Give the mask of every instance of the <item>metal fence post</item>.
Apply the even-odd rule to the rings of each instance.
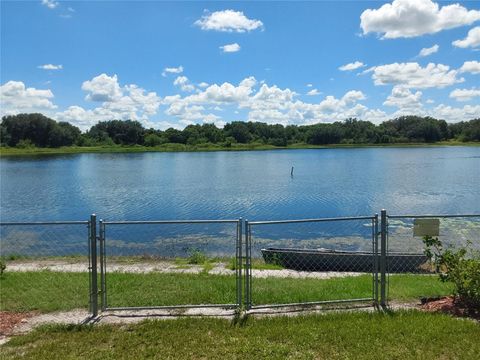
[[[245,220],[245,241],[246,249],[245,280],[245,306],[248,311],[251,307],[252,303],[251,302],[251,247],[250,238],[249,234],[250,234],[249,224],[248,220]]]
[[[242,298],[242,287],[243,283],[242,278],[242,224],[243,226],[242,218],[239,218],[237,226],[237,241],[236,262],[236,266],[237,274],[236,272],[237,280],[237,303],[239,308],[241,308],[243,303]]]
[[[97,242],[96,219],[96,215],[92,214],[90,218],[90,245],[91,267],[91,292],[90,296],[91,310],[92,314],[94,317],[98,315],[98,294],[97,271]]]
[[[379,261],[380,269],[380,305],[385,308],[387,303],[386,294],[386,285],[387,287],[386,278],[387,256],[387,214],[385,209],[381,209],[381,239],[380,250],[381,252]]]
[[[106,297],[106,274],[105,241],[105,225],[101,218],[99,221],[99,240],[100,262],[100,283],[101,303],[101,307],[102,311],[105,311],[107,306]]]
[[[378,290],[379,284],[378,274],[379,272],[379,248],[378,244],[379,226],[378,227],[379,221],[379,217],[377,212],[374,216],[374,239],[373,237],[374,246],[373,250],[374,254],[374,298],[375,306],[378,306],[379,302],[379,288]]]

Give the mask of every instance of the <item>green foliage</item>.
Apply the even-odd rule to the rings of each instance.
[[[123,120],[114,120],[100,122],[90,128],[86,133],[82,134],[78,128],[68,123],[55,121],[40,114],[20,114],[11,116],[4,116],[0,125],[0,141],[2,146],[19,147],[25,146],[24,141],[29,141],[36,147],[84,146],[141,145],[152,147],[169,144],[176,144],[178,150],[180,146],[207,148],[218,146],[226,148],[235,148],[235,144],[246,144],[257,147],[262,146],[283,147],[294,144],[328,145],[333,144],[377,144],[412,143],[431,143],[450,140],[463,141],[480,141],[480,119],[450,124],[430,117],[404,116],[376,125],[368,121],[349,118],[342,122],[326,123],[299,126],[295,125],[284,126],[279,124],[272,125],[260,122],[248,122],[236,121],[226,124],[223,130],[210,123],[191,125],[182,130],[171,128],[165,130],[145,129],[139,121]]]
[[[145,146],[152,147],[160,145],[165,142],[163,140],[160,136],[159,136],[155,134],[149,134],[145,136],[145,138],[144,142]]]
[[[35,146],[30,139],[21,139],[16,145],[17,148],[23,149],[34,148]]]
[[[205,253],[200,250],[195,248],[192,248],[187,251],[189,255],[188,258],[188,264],[194,264],[198,265],[206,263],[208,259]]]
[[[437,237],[425,236],[423,240],[425,245],[425,253],[431,260],[439,272],[440,278],[443,282],[450,282],[454,284],[454,292],[461,304],[465,306],[471,311],[475,313],[480,313],[480,253],[472,249],[471,243],[467,243],[467,245],[458,249],[451,249],[453,248],[444,249],[442,242]]]
[[[80,136],[81,132],[77,127],[65,122],[57,122],[41,114],[35,113],[30,114],[23,114],[3,116],[1,126],[1,143],[10,146],[15,146],[19,147],[24,146],[24,141],[28,141],[36,147],[50,147],[69,146],[74,145]]]
[[[6,265],[5,261],[4,261],[0,259],[0,276],[4,274],[2,273],[4,273],[6,269]]]

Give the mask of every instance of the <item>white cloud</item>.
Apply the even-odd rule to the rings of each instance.
[[[51,100],[54,96],[50,89],[42,90],[34,88],[27,88],[23,82],[19,81],[9,81],[0,86],[0,102],[1,114],[16,114],[24,112],[47,112],[53,109],[57,108],[57,106],[53,104]]]
[[[454,122],[467,121],[476,118],[480,118],[480,105],[466,105],[461,108],[457,108],[449,106],[442,104],[440,104],[431,111],[430,114],[432,116],[439,119],[443,119],[449,122]]]
[[[173,85],[180,87],[181,90],[186,92],[190,92],[194,90],[196,90],[195,89],[194,85],[190,84],[188,78],[185,76],[178,76],[174,81]]]
[[[409,89],[402,86],[394,86],[391,93],[387,98],[383,105],[397,107],[401,111],[405,113],[416,113],[422,108],[421,99],[423,93],[419,91],[412,93]]]
[[[362,62],[358,61],[354,61],[356,62],[346,64],[342,66],[339,67],[339,70],[344,71],[349,71],[357,69],[365,66]]]
[[[52,0],[42,0],[41,2],[42,4],[50,9],[52,9],[56,8],[59,4],[59,2]]]
[[[308,90],[307,95],[311,96],[315,96],[321,94],[321,92],[317,89],[313,89],[309,91]]]
[[[197,20],[194,24],[198,26],[203,30],[210,30],[228,32],[237,32],[241,33],[258,29],[263,27],[263,23],[259,20],[253,19],[248,19],[242,11],[226,10],[218,11],[204,15],[201,19]]]
[[[162,71],[162,76],[165,77],[170,73],[173,74],[178,74],[182,73],[184,69],[181,65],[177,67],[168,67],[164,68],[163,73]]]
[[[432,34],[444,30],[462,26],[469,25],[480,19],[480,11],[476,10],[469,10],[458,4],[446,5],[441,7],[436,3],[430,0],[395,0],[391,3],[385,4],[377,9],[368,9],[363,12],[360,17],[363,34],[374,33],[383,34],[383,38],[387,39],[415,37],[426,34]]]
[[[480,90],[478,89],[473,88],[471,89],[456,89],[451,92],[449,96],[450,98],[454,98],[458,101],[468,101],[475,97],[480,97]]]
[[[450,70],[448,65],[430,63],[425,67],[421,67],[417,62],[410,62],[408,63],[395,63],[373,67],[372,79],[374,79],[375,85],[388,85],[386,84],[401,85],[411,88],[443,88],[458,83],[463,82],[464,78],[457,78],[458,70]]]
[[[240,51],[241,48],[239,44],[237,43],[231,43],[233,44],[228,44],[218,47],[225,53],[231,53]]]
[[[99,121],[103,121],[115,119],[126,120],[130,119],[140,121],[147,127],[152,127],[157,123],[152,123],[149,118],[157,113],[161,102],[160,97],[154,92],[148,92],[134,84],[120,86],[117,75],[110,76],[102,74],[90,80],[86,81],[82,84],[82,89],[88,92],[86,100],[101,102],[101,105],[93,109],[85,109],[76,105],[68,107],[65,111],[57,112],[55,116],[58,120],[67,121],[85,130]]]
[[[307,86],[305,87],[313,87],[313,84],[309,83],[305,85]]]
[[[468,72],[474,74],[480,74],[480,62],[476,61],[466,61],[459,70],[461,73]]]
[[[480,25],[469,30],[468,34],[465,39],[461,40],[457,40],[452,42],[452,45],[457,46],[455,47],[465,48],[469,47],[476,48],[480,46]]]
[[[198,87],[203,88],[205,88],[209,86],[209,84],[205,82],[202,82],[198,84]]]
[[[438,52],[439,47],[440,46],[436,44],[429,48],[422,48],[418,55],[420,57],[425,57],[435,53]]]
[[[117,75],[109,76],[104,73],[97,76],[90,80],[83,82],[82,86],[82,90],[89,92],[88,93],[85,99],[91,101],[104,102],[109,102],[117,100],[122,96],[122,92],[120,87],[118,81]]]
[[[63,69],[63,66],[61,64],[57,65],[51,64],[45,64],[43,65],[39,65],[38,67],[39,69],[48,70],[59,70]]]

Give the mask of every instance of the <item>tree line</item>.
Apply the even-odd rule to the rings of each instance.
[[[234,144],[258,144],[278,146],[287,146],[293,144],[325,145],[334,144],[383,144],[406,143],[429,143],[452,140],[463,141],[480,141],[480,118],[456,123],[450,123],[430,117],[404,116],[389,120],[377,125],[367,121],[349,118],[342,122],[326,123],[311,125],[271,125],[260,122],[245,122],[237,121],[226,124],[222,129],[213,124],[191,125],[182,130],[171,128],[164,131],[144,128],[140,122],[129,120],[115,120],[99,122],[83,134],[78,127],[66,122],[59,122],[37,113],[3,116],[0,128],[0,138],[1,146],[24,147],[96,146],[101,145],[141,145],[151,147],[172,143],[191,145],[205,145],[214,144],[229,148]]]

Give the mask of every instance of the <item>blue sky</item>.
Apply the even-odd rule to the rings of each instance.
[[[68,121],[84,129],[104,119],[136,119],[146,126],[162,129],[173,127],[182,128],[191,123],[215,122],[218,126],[236,120],[288,124],[307,124],[342,120],[350,116],[377,123],[402,114],[430,115],[453,122],[480,117],[480,1],[455,3],[424,0],[317,2],[140,2],[121,1],[85,2],[44,0],[27,2],[1,1],[1,115],[25,112],[41,112],[57,120]]]

